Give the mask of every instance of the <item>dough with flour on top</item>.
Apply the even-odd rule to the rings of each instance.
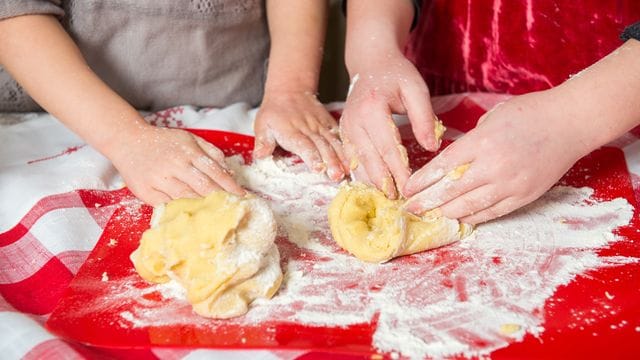
[[[241,197],[222,191],[216,191],[204,198],[192,199],[177,199],[154,209],[151,228],[144,232],[138,249],[132,253],[131,258],[138,273],[148,282],[163,283],[174,280],[186,289],[187,299],[193,306],[194,311],[200,315],[213,318],[230,318],[246,313],[251,302],[258,298],[271,298],[279,288],[282,281],[279,252],[274,242],[276,235],[276,224],[273,214],[265,201],[252,195]]]
[[[460,240],[469,234],[473,228],[469,225],[461,224],[456,220],[450,219],[440,216],[437,210],[429,212],[419,217],[407,212],[402,209],[404,200],[390,200],[380,191],[375,188],[360,183],[344,184],[337,195],[330,204],[328,216],[332,234],[335,240],[341,247],[361,260],[369,262],[385,262],[395,257],[411,254],[439,247]]]

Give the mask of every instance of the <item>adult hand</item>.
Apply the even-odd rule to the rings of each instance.
[[[215,190],[224,190],[239,195],[244,195],[245,191],[236,183],[226,166],[223,152],[204,140],[186,131],[176,129],[160,128],[146,125],[137,131],[131,131],[123,134],[122,143],[111,146],[108,155],[132,192],[143,201],[152,205],[156,205],[178,198],[194,198],[207,195]]]
[[[477,127],[446,148],[442,153],[411,176],[404,188],[404,194],[409,198],[406,209],[417,214],[439,207],[444,216],[457,219],[465,223],[476,224],[502,216],[535,200],[545,192],[580,158],[591,150],[581,129],[585,127],[571,123],[571,117],[563,113],[567,107],[560,96],[554,95],[553,89],[545,92],[533,93],[513,98],[490,111],[481,118]]]
[[[297,92],[284,93],[280,92],[276,94],[267,94],[264,99],[257,115],[254,127],[256,135],[254,154],[255,158],[263,158],[272,154],[277,144],[286,150],[299,155],[308,167],[317,172],[326,172],[330,180],[339,181],[348,173],[348,166],[343,153],[342,144],[339,139],[337,123],[317,99],[313,93]]]
[[[401,52],[397,51],[381,57],[364,67],[358,68],[358,74],[354,76],[342,116],[340,124],[342,139],[356,180],[376,186],[390,198],[397,198],[397,189],[402,189],[410,174],[406,150],[401,144],[400,134],[392,119],[392,114],[407,114],[417,141],[427,150],[434,151],[439,148],[439,139],[436,133],[436,119],[431,106],[428,88],[414,65],[407,60]]]

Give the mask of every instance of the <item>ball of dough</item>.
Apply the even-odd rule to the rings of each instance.
[[[328,216],[331,231],[335,240],[341,247],[361,260],[369,262],[385,262],[395,257],[411,254],[442,246],[457,241],[471,233],[472,228],[455,220],[442,217],[435,213],[431,212],[419,217],[402,210],[403,200],[390,200],[380,191],[375,188],[359,183],[354,183],[342,186],[337,195],[330,204]]]
[[[258,298],[271,298],[279,288],[282,281],[279,252],[274,243],[276,235],[276,224],[273,214],[264,200],[251,195],[240,197],[218,190],[204,198],[173,200],[164,206],[154,209],[151,228],[144,232],[138,249],[132,253],[131,258],[138,273],[149,282],[163,283],[174,279],[186,289],[187,298],[196,313],[210,318],[229,318],[247,313],[249,304]]]

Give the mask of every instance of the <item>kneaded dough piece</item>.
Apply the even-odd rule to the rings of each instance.
[[[403,200],[390,200],[381,192],[375,188],[359,183],[343,185],[337,195],[330,204],[328,217],[333,237],[341,247],[361,260],[369,262],[385,262],[395,257],[411,254],[442,246],[459,240],[468,235],[472,229],[469,225],[461,224],[456,220],[446,218],[433,211],[419,217],[402,210]]]
[[[279,288],[282,281],[279,252],[274,243],[276,235],[276,223],[270,208],[263,200],[251,195],[241,197],[222,191],[216,191],[204,198],[173,200],[164,206],[154,209],[151,228],[144,232],[138,249],[132,253],[131,258],[136,269],[143,278],[151,282],[162,283],[175,280],[185,288],[188,300],[197,314],[212,318],[230,318],[246,313],[251,302],[258,298],[271,298]]]

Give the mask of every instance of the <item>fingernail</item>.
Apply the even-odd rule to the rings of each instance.
[[[435,146],[434,152],[435,151],[439,150],[442,144],[442,139],[436,139]]]
[[[459,233],[460,238],[466,237],[467,236],[473,231],[475,226],[472,224],[465,223],[461,222],[459,226],[458,235]]]
[[[408,167],[409,165],[409,160],[407,150],[402,144],[398,144],[397,147],[401,155],[402,161],[404,166]]]
[[[415,215],[420,215],[421,212],[422,214],[422,210],[418,204],[414,202],[410,202],[412,203],[405,203],[404,208],[404,210],[411,213]]]
[[[423,211],[422,215],[421,215],[423,218],[432,219],[438,218],[443,216],[443,213],[440,207],[427,211]]]
[[[404,196],[408,198],[412,195],[413,195],[413,190],[411,186],[410,185],[410,177],[405,183],[401,191],[403,195]]]
[[[391,199],[395,199],[396,195],[395,186],[393,179],[390,177],[386,177],[383,179],[382,186],[382,190],[386,195],[387,197]]]
[[[357,169],[358,165],[359,165],[358,161],[359,160],[355,157],[351,159],[349,166],[351,170],[353,170]]]
[[[254,152],[259,152],[264,148],[264,144],[262,142],[258,141],[256,141],[254,145]]]
[[[321,173],[326,171],[327,169],[327,165],[323,162],[319,163],[315,163],[317,164],[313,165],[313,170],[318,173]]]
[[[336,170],[335,168],[329,168],[327,172],[328,177],[333,181],[337,181],[341,180],[344,176],[345,175],[343,171],[339,170],[340,169]]]

